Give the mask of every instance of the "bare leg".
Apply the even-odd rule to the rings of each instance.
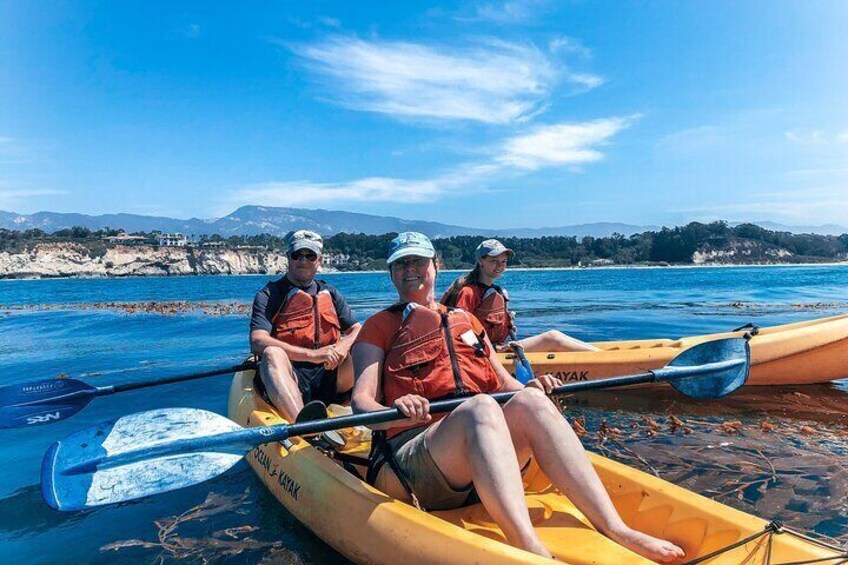
[[[354,376],[352,356],[348,354],[338,367],[337,374],[337,384],[336,391],[339,393],[344,393],[350,390],[354,384]]]
[[[303,407],[302,397],[292,365],[285,351],[281,348],[272,346],[265,349],[262,355],[259,367],[262,381],[270,398],[282,417],[290,422],[294,422],[297,415]]]
[[[595,346],[564,334],[556,330],[550,330],[541,334],[522,339],[518,343],[523,346],[524,350],[528,352],[546,352],[550,351],[557,352],[580,351],[597,351],[600,349]]]
[[[431,456],[449,484],[455,488],[462,488],[473,482],[482,503],[512,545],[550,558],[549,553],[537,536],[531,522],[525,500],[519,465],[502,410],[498,404],[487,395],[478,395],[464,403],[447,417],[431,427],[426,433],[426,442]]]
[[[661,562],[669,562],[684,556],[683,550],[670,542],[646,535],[627,526],[621,519],[599,477],[589,461],[581,443],[553,403],[539,389],[528,388],[519,393],[503,407],[503,413],[515,444],[516,452],[520,455],[532,452],[541,468],[556,487],[572,501],[599,531],[623,546],[647,558]]]

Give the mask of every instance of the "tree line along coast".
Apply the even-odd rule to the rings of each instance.
[[[550,236],[533,238],[504,237],[499,238],[517,254],[512,261],[514,267],[537,268],[555,268],[621,265],[772,264],[840,262],[848,261],[848,234],[839,235],[797,234],[768,230],[753,224],[742,224],[732,227],[722,220],[708,224],[693,222],[683,226],[639,233],[628,237],[620,234],[603,237]],[[70,244],[91,258],[103,257],[109,249],[122,248],[176,246],[207,250],[232,250],[285,253],[285,237],[268,234],[226,237],[219,235],[184,236],[179,234],[143,233],[126,234],[122,231],[108,228],[95,231],[82,227],[73,227],[49,233],[36,229],[21,231],[0,229],[0,254],[19,255],[31,252],[41,246]],[[394,233],[380,235],[340,233],[325,238],[325,265],[341,271],[385,270],[385,250]],[[474,248],[484,236],[454,236],[432,240],[446,268],[464,269],[474,265]]]

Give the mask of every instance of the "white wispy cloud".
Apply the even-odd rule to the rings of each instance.
[[[367,41],[353,37],[333,36],[319,43],[291,47],[306,62],[307,68],[328,80],[334,92],[328,96],[334,102],[349,108],[386,114],[399,118],[433,120],[467,120],[493,124],[503,124],[521,121],[538,111],[555,85],[563,79],[583,91],[599,85],[603,80],[587,73],[570,73],[533,45],[487,40],[465,48],[432,47],[414,43],[397,41]]]
[[[0,199],[15,199],[32,197],[45,196],[62,195],[67,194],[67,191],[48,189],[0,189]]]
[[[660,139],[656,144],[656,149],[660,154],[687,157],[726,146],[733,134],[727,129],[717,125],[703,125],[675,132]]]
[[[599,148],[606,144],[616,134],[631,124],[639,116],[600,119],[581,123],[570,123],[540,126],[527,133],[511,138],[504,143],[501,154],[496,159],[499,163],[523,169],[534,170],[544,166],[557,166],[578,165],[601,160],[603,155]]]
[[[798,187],[784,191],[771,191],[749,194],[746,201],[675,210],[691,216],[698,213],[711,215],[715,217],[752,219],[756,217],[766,218],[785,223],[806,223],[813,224],[832,223],[843,224],[848,216],[848,201],[845,197],[848,186],[838,184],[830,186],[812,186]]]
[[[440,175],[422,179],[406,179],[376,176],[335,183],[320,183],[308,181],[290,181],[262,183],[246,186],[234,194],[231,201],[241,203],[261,203],[280,206],[291,206],[321,202],[330,202],[336,204],[343,202],[386,202],[411,203],[434,202],[461,189],[466,194],[469,190],[485,191],[484,184],[486,179],[503,172],[502,167],[491,163],[464,163]]]
[[[341,24],[340,20],[335,18],[322,16],[318,18],[318,22],[322,25],[329,28],[337,29],[341,29]]]
[[[800,145],[820,145],[828,143],[827,135],[822,130],[815,130],[796,129],[785,132],[785,136],[788,141]]]
[[[457,18],[475,21],[487,21],[506,25],[524,23],[535,19],[538,15],[540,10],[547,2],[546,0],[510,0],[502,2],[490,2],[480,3],[474,6],[475,15],[471,18]]]
[[[638,116],[601,119],[582,123],[571,123],[536,127],[530,133],[513,137],[492,153],[491,160],[464,163],[432,178],[408,179],[376,176],[335,183],[322,183],[305,180],[260,183],[246,186],[236,191],[228,202],[244,204],[264,204],[278,206],[294,206],[329,202],[337,205],[344,202],[384,202],[411,203],[434,202],[452,195],[486,191],[492,179],[503,179],[506,175],[517,176],[542,167],[571,167],[597,161],[604,157],[600,149],[617,133],[631,124]]]
[[[554,39],[549,42],[549,50],[553,53],[561,53],[577,55],[583,58],[591,58],[591,50],[582,45],[580,41],[574,38],[567,36],[561,36]]]
[[[0,188],[0,210],[9,210],[31,199],[41,197],[65,195],[67,192],[62,190],[46,189],[8,189]]]
[[[848,130],[839,131],[834,133],[833,130],[828,131],[820,129],[809,129],[797,128],[784,133],[786,139],[794,144],[803,145],[835,145],[848,143]]]
[[[384,201],[412,203],[429,201],[441,196],[445,189],[444,184],[437,179],[415,181],[388,177],[370,177],[347,182],[333,183],[317,183],[305,181],[270,182],[248,186],[234,194],[234,201],[281,206],[293,206],[323,202],[373,202]]]
[[[594,89],[600,86],[605,82],[602,77],[590,73],[570,72],[569,75],[569,80],[576,85],[579,86],[581,91],[586,91]]]

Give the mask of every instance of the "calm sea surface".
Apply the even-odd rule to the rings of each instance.
[[[586,425],[585,445],[741,509],[848,543],[848,382],[827,385],[744,391],[723,402],[692,402],[670,393],[595,393],[568,402],[565,415]],[[229,377],[218,377],[99,398],[74,417],[50,426],[0,431],[0,563],[58,563],[334,563],[342,559],[279,506],[244,463],[208,483],[132,503],[80,513],[56,513],[43,504],[38,484],[41,457],[51,442],[86,426],[141,410],[177,406],[201,408],[225,414]],[[118,310],[78,306],[111,302],[174,301],[248,303],[269,277],[253,276],[101,280],[0,281],[0,385],[67,374],[102,386],[236,364],[247,354],[247,316],[128,314]],[[848,266],[792,267],[597,270],[509,272],[502,281],[510,291],[522,336],[554,327],[584,340],[667,337],[722,331],[753,321],[764,327],[848,312]],[[394,298],[386,273],[324,276],[344,293],[362,321]],[[689,432],[674,431],[667,425],[672,415],[683,420]],[[457,274],[442,273],[441,289]],[[597,430],[615,428],[611,436]]]

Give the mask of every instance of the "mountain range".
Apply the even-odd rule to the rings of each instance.
[[[418,231],[434,238],[467,235],[530,237],[555,236],[583,236],[604,237],[617,232],[627,236],[637,233],[660,230],[658,226],[605,222],[553,227],[529,228],[480,228],[459,226],[421,220],[409,220],[394,217],[330,210],[255,206],[243,206],[226,216],[213,219],[184,219],[128,214],[108,214],[95,216],[73,213],[40,212],[30,215],[0,211],[0,228],[22,231],[37,228],[49,233],[59,230],[79,226],[94,230],[106,228],[123,229],[129,233],[159,231],[169,233],[177,232],[195,236],[218,234],[222,236],[269,234],[281,236],[295,229],[309,229],[328,236],[341,232],[375,234],[406,231]],[[837,235],[848,232],[848,228],[831,224],[820,226],[788,226],[771,222],[752,222],[766,229],[796,233],[816,233],[826,235]]]

